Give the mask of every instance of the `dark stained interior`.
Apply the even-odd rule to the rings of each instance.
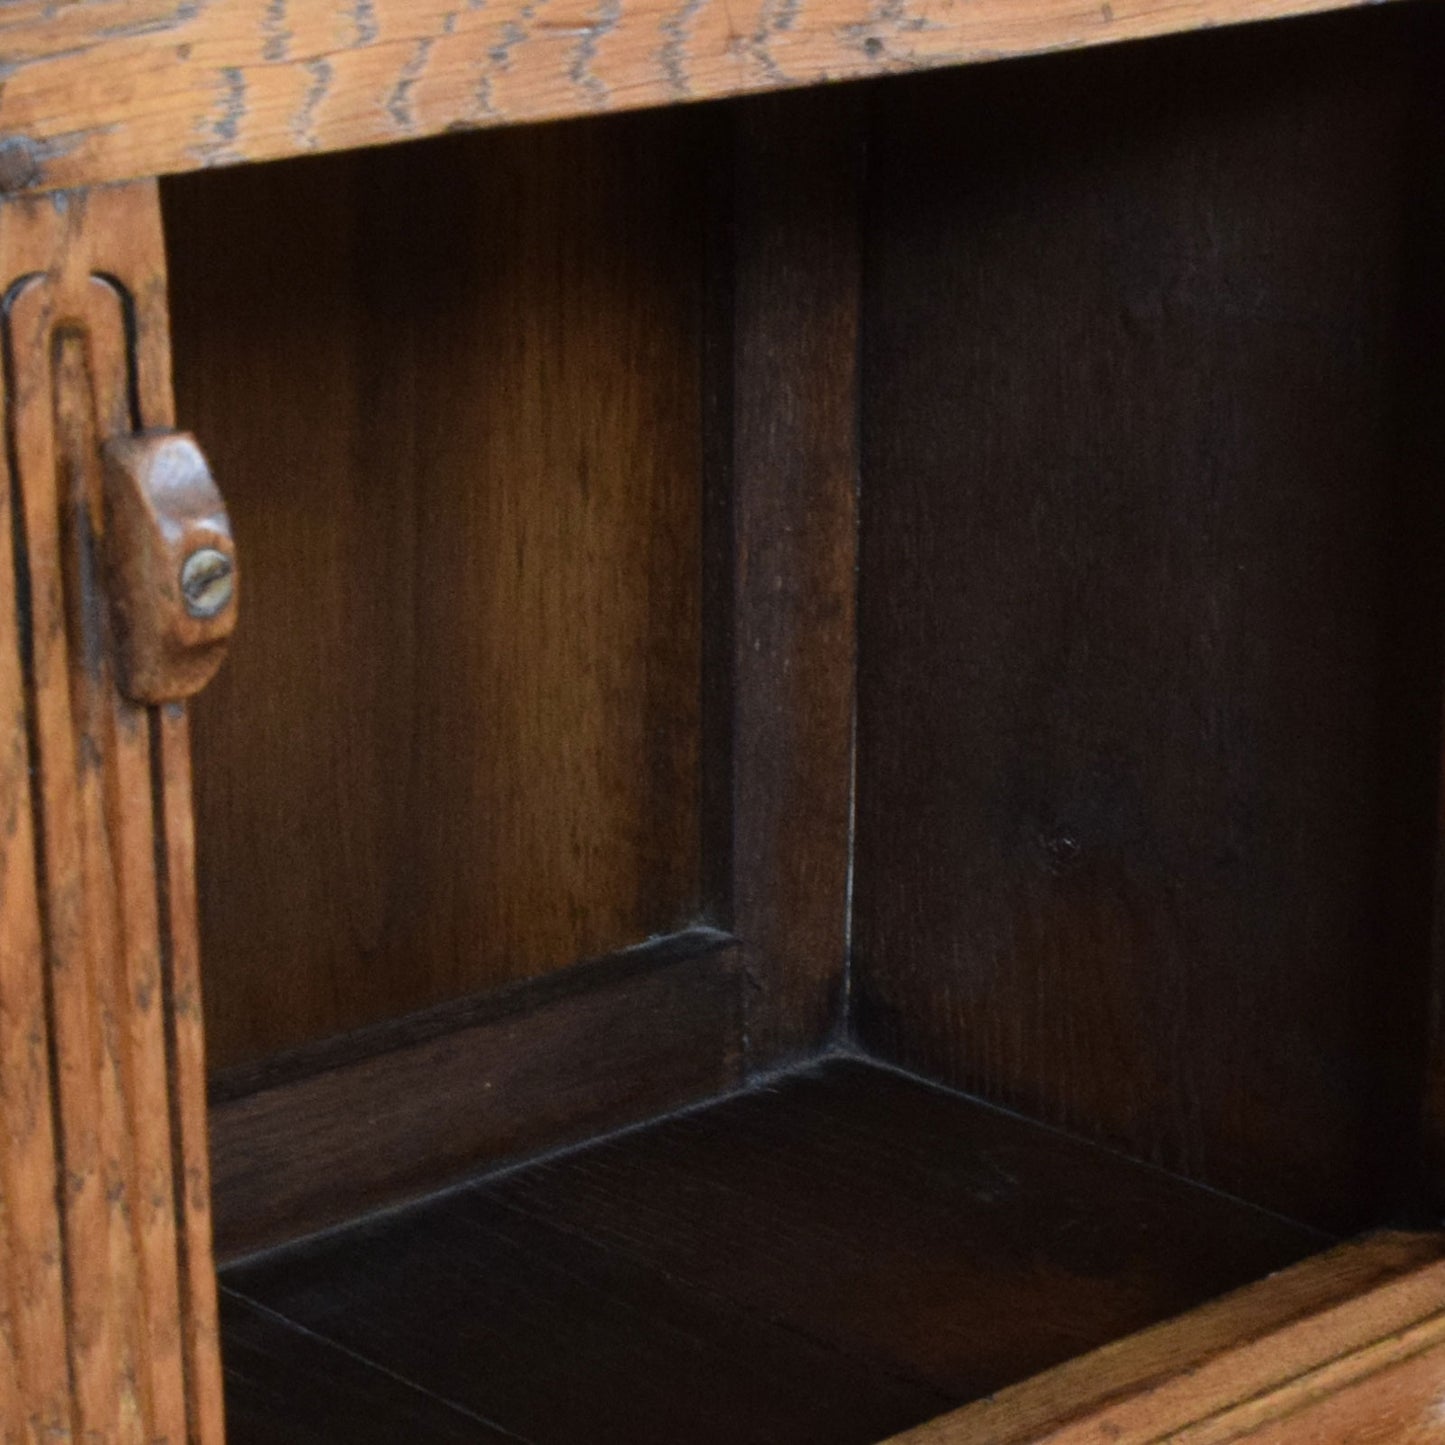
[[[251,1250],[223,1272],[232,1437],[246,1441],[869,1442],[1157,1321],[1373,1225],[1433,1223],[1445,1204],[1445,1007],[1436,918],[1445,564],[1445,182],[1439,9],[1408,4],[750,100],[471,136],[166,181],[179,417],[204,440],[234,517],[245,579],[244,623],[225,672],[194,709],[200,880],[221,1238]]]
[[[866,1063],[841,1058],[771,1085],[238,1266],[227,1272],[227,1371],[233,1445],[268,1445],[288,1429],[291,1392],[276,1375],[314,1357],[306,1409],[320,1417],[318,1441],[396,1441],[404,1419],[427,1441],[518,1439],[534,1444],[865,1445],[1304,1257],[1326,1242],[1312,1231],[1016,1117]]]
[[[901,1064],[1317,1224],[1353,1228],[1407,1197],[1427,1015],[1442,611],[1438,468],[1406,448],[1428,428],[1439,463],[1440,397],[1401,384],[1412,358],[1439,354],[1438,310],[1420,304],[1433,280],[1418,132],[1432,87],[1409,16],[1362,32],[1346,17],[913,81],[874,109],[863,335],[859,734],[854,991],[861,1042]]]
[[[224,673],[194,707],[198,827],[210,1056],[222,1068],[591,958],[695,920],[701,911],[699,452],[702,215],[694,117],[661,128],[644,116],[488,135],[174,179],[165,185],[179,416],[203,439],[226,492],[247,571],[247,610]]]

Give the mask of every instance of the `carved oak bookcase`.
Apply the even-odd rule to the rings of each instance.
[[[0,702],[0,1442],[868,1442],[1445,1441],[1445,1084],[1441,1084],[1440,763],[1445,640],[1444,21],[1430,0],[1356,8],[1319,0],[686,0],[199,0],[6,0],[0,7]]]

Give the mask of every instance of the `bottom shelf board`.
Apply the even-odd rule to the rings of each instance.
[[[524,1441],[534,1445],[865,1445],[1182,1311],[1325,1247],[1319,1233],[957,1094],[853,1058],[835,1058],[756,1088],[241,1263],[224,1272],[223,1338],[231,1445],[364,1445],[368,1442]]]

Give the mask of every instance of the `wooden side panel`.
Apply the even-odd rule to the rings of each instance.
[[[774,0],[508,0],[462,5],[446,0],[226,0],[83,0],[58,9],[48,0],[8,0],[5,21],[6,84],[0,98],[0,183],[9,187],[72,185],[399,140],[448,130],[659,104],[1082,46],[1334,8],[1341,0],[944,0],[797,0],[781,6]]]
[[[743,106],[738,116],[733,397],[734,724],[733,925],[746,950],[750,979],[748,1026],[750,1064],[763,1069],[816,1050],[841,1027],[846,1004],[851,834],[857,550],[857,365],[860,276],[859,223],[864,131],[863,97],[855,91],[769,98]]]
[[[702,910],[699,818],[702,180],[691,163],[709,133],[706,116],[690,113],[663,127],[640,118],[438,141],[425,146],[186,179],[167,188],[178,392],[185,424],[202,439],[230,503],[249,596],[228,664],[194,709],[210,1057],[222,1067],[606,954],[696,920]]]
[[[1401,460],[1408,436],[1440,432],[1439,401],[1407,378],[1445,340],[1416,293],[1439,284],[1438,241],[1419,231],[1417,153],[1439,139],[1417,112],[1438,82],[1439,24],[1429,10],[1376,12],[921,79],[879,98],[872,138],[865,308],[856,995],[862,1041],[901,1063],[1299,1217],[1344,1231],[1399,1209],[1411,1188],[1427,982],[1442,594],[1439,471]]]
[[[8,1358],[0,1380],[19,1404],[4,1422],[109,1441],[220,1441],[221,1425],[203,1102],[204,1080],[190,869],[183,716],[135,707],[118,696],[100,567],[105,530],[99,445],[105,437],[172,422],[163,255],[155,185],[144,184],[0,206],[0,269],[3,273],[5,496],[10,530],[0,635],[6,700],[26,766],[12,750],[6,780],[3,1008],[7,1031],[3,1162]]]

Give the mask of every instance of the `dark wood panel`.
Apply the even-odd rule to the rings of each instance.
[[[350,1353],[228,1290],[221,1297],[226,1397],[226,1439],[232,1445],[432,1445],[485,1445],[519,1438],[378,1369]]]
[[[480,1167],[531,1155],[657,1115],[736,1086],[742,1071],[740,982],[734,950],[721,935],[698,931],[665,939],[568,972],[406,1018],[255,1066],[237,1068],[216,1078],[211,1116],[212,1176],[217,1251],[224,1258],[284,1240],[447,1183]]]
[[[724,1295],[859,1358],[879,1360],[956,1398],[974,1398],[1277,1268],[1324,1244],[1321,1235],[958,1095],[860,1062],[835,1061],[759,1092],[555,1159],[498,1181],[489,1192],[529,1214],[630,1255],[699,1289]]]
[[[947,1398],[877,1367],[820,1347],[792,1329],[670,1280],[666,1274],[511,1211],[483,1193],[472,1193],[331,1237],[273,1262],[232,1272],[233,1287],[436,1394],[449,1398],[538,1445],[676,1445],[867,1445],[946,1408]]]
[[[864,96],[854,89],[752,100],[737,112],[733,336],[734,798],[733,926],[749,954],[749,1061],[761,1070],[814,1052],[841,1027],[845,1005],[852,776],[857,518],[857,353],[860,268],[858,212],[862,184]]]
[[[700,348],[705,118],[687,115],[660,126],[642,117],[442,141],[390,151],[188,178],[166,185],[180,418],[203,439],[230,504],[247,583],[246,612],[227,667],[195,712],[202,918],[211,1055],[222,1066],[591,957],[696,919],[699,909]]]
[[[1415,265],[1423,281],[1408,297],[1416,322],[1413,331],[1414,346],[1401,369],[1404,423],[1401,466],[1414,478],[1419,492],[1433,502],[1445,471],[1445,429],[1439,422],[1441,399],[1445,392],[1445,296],[1445,286],[1440,283],[1439,258],[1445,251],[1445,165],[1441,164],[1440,136],[1445,133],[1445,90],[1437,86],[1426,104],[1413,151],[1419,179],[1409,218]],[[1437,840],[1433,894],[1431,1025],[1423,1115],[1423,1170],[1434,1219],[1445,1210],[1445,783],[1445,748],[1437,747]],[[1445,508],[1431,506],[1416,530],[1424,548],[1440,548],[1440,532],[1445,531]],[[1445,20],[1443,16],[1430,43],[1436,54],[1445,53]],[[1445,628],[1444,607],[1436,621]]]
[[[880,91],[872,136],[865,313],[856,994],[861,1039],[891,1058],[1274,1207],[1343,1228],[1399,1207],[1407,1196],[1421,1045],[1440,663],[1439,474],[1401,460],[1410,433],[1440,428],[1438,405],[1400,377],[1441,340],[1415,299],[1427,250],[1408,230],[1418,219],[1419,104],[1436,81],[1437,25],[1425,12],[1403,9],[986,70]]]
[[[860,1445],[939,1413],[942,1401],[971,1399],[1299,1258],[1325,1243],[1316,1233],[945,1090],[849,1059],[813,1070],[233,1268],[229,1286],[423,1387],[537,1442],[781,1441]]]

